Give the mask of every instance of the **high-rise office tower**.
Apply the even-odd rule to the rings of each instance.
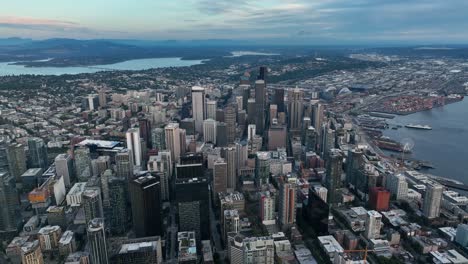
[[[386,180],[386,188],[391,192],[392,196],[394,196],[396,200],[405,200],[408,194],[408,183],[405,176],[401,174],[394,174],[396,175],[390,174],[392,175],[387,175]]]
[[[257,182],[259,186],[261,186],[269,182],[270,170],[270,153],[268,152],[258,152],[256,153],[255,166],[255,177]]]
[[[126,133],[126,137],[127,147],[131,152],[133,156],[133,161],[135,166],[141,166],[142,164],[142,149],[140,137],[140,132],[139,128],[131,128],[133,129],[129,129]]]
[[[158,150],[162,150],[166,149],[165,136],[165,130],[162,128],[154,128],[152,131],[152,148]]]
[[[243,102],[242,107],[243,105],[243,110],[247,110],[248,101],[250,97],[250,85],[246,84],[248,85],[241,85],[240,84],[239,89],[241,89],[242,95],[242,100]]]
[[[208,100],[206,103],[206,119],[211,119],[216,120],[217,105],[217,101],[213,100]]]
[[[269,191],[262,193],[260,201],[260,217],[262,221],[270,221],[276,219],[274,218],[275,206],[275,199]]]
[[[223,148],[221,152],[221,155],[225,160],[227,164],[227,188],[232,191],[236,189],[238,180],[237,177],[237,161],[236,148],[231,146],[229,147]]]
[[[106,221],[109,225],[109,228],[112,234],[122,234],[126,232],[127,228],[127,221],[128,217],[127,204],[128,199],[127,194],[127,180],[122,178],[111,177],[108,181],[109,195],[109,206],[105,212],[105,217]]]
[[[425,217],[429,219],[433,219],[436,218],[440,216],[440,208],[442,199],[442,195],[444,188],[443,186],[437,183],[433,182],[432,182],[426,185],[426,192],[424,197],[423,208],[423,213]]]
[[[268,68],[265,66],[261,66],[259,69],[259,74],[257,78],[259,80],[261,80],[265,81],[267,76]]]
[[[228,144],[232,144],[235,140],[236,136],[236,109],[235,105],[231,104],[229,104],[225,109],[225,121],[227,129],[227,136]]]
[[[65,186],[69,188],[71,184],[71,180],[73,179],[74,168],[73,167],[73,161],[70,155],[66,154],[60,154],[56,156],[55,161],[56,170],[56,174],[63,177]]]
[[[274,104],[278,105],[277,106],[277,112],[285,112],[284,97],[284,89],[280,88],[279,88],[275,90],[274,99]]]
[[[213,170],[213,187],[214,193],[226,192],[227,190],[227,164],[223,158],[218,158],[218,159],[214,161]]]
[[[193,87],[192,88],[192,115],[195,122],[195,131],[199,133],[203,133],[203,127],[202,125],[206,115],[205,111],[206,111],[205,105],[206,101],[205,94],[205,88],[196,86],[195,86]]]
[[[314,127],[310,125],[306,131],[305,140],[306,151],[308,152],[311,151],[316,152],[317,148],[317,133]]]
[[[0,171],[0,231],[9,232],[16,232],[19,220],[20,220],[18,208],[18,195],[16,189],[15,178],[7,171]]]
[[[237,170],[237,174],[238,176],[241,175],[240,170],[245,167],[247,162],[248,156],[248,146],[246,141],[242,141],[240,142],[236,142],[235,147],[236,145],[237,163],[237,167],[236,165]]]
[[[249,100],[248,98],[247,109],[247,120],[248,124],[256,124],[256,103],[255,99],[251,98]]]
[[[89,110],[93,111],[98,110],[99,106],[99,99],[98,95],[94,94],[91,94],[87,96]]]
[[[335,130],[330,129],[328,126],[324,124],[322,127],[322,131],[321,136],[322,140],[321,144],[321,148],[322,156],[327,158],[329,150],[335,148]]]
[[[170,191],[169,184],[170,180],[172,177],[173,168],[172,170],[171,152],[167,151],[160,151],[157,156],[150,156],[150,159],[148,163],[148,170],[151,172],[158,173],[160,178],[161,186],[161,199],[164,201],[169,200]]]
[[[278,108],[277,110],[277,105],[275,104],[270,104],[269,113],[269,120],[270,124],[275,122],[276,123],[277,123],[278,111],[277,113]]]
[[[289,122],[289,126],[290,130],[296,131],[300,131],[302,126],[303,104],[303,99],[304,95],[303,91],[297,88],[296,89],[290,90],[288,92],[288,102]]]
[[[134,230],[136,237],[158,236],[162,234],[162,219],[161,214],[162,208],[160,194],[161,188],[159,180],[153,176],[143,176],[131,181],[129,189],[132,210],[133,224]]]
[[[208,193],[208,180],[204,177],[197,177],[199,178],[185,179],[176,179],[176,202],[178,207],[179,217],[179,231],[195,231],[196,233],[197,239],[205,239],[209,238],[209,218],[207,213],[208,211],[208,201],[209,197]]]
[[[106,237],[106,232],[105,228],[104,219],[100,218],[95,218],[88,222],[87,231],[87,235],[90,252],[90,257],[91,263],[96,264],[108,264],[108,249]]]
[[[152,141],[151,134],[151,125],[150,121],[146,118],[141,118],[137,121],[139,122],[139,126],[140,136],[145,142],[147,147],[150,148],[152,145],[151,139]]]
[[[40,168],[44,169],[44,170],[48,168],[47,152],[47,148],[44,142],[41,138],[29,138],[28,140],[29,156],[29,168]]]
[[[249,126],[248,124],[247,139],[249,141],[253,140],[254,136],[255,138],[256,132],[256,125],[254,124],[250,124]]]
[[[91,160],[89,148],[85,147],[80,147],[76,149],[74,149],[74,158],[75,170],[75,174],[80,181],[87,181],[91,176],[92,169],[91,168]]]
[[[278,215],[281,226],[288,226],[294,224],[296,221],[296,178],[290,178],[284,177],[280,179],[279,202]]]
[[[223,224],[223,239],[227,239],[227,234],[230,233],[239,233],[240,229],[240,222],[239,211],[235,209],[233,210],[225,210],[224,212],[223,219],[224,217]]]
[[[8,144],[0,140],[0,170],[8,171],[14,177],[17,182],[21,182],[21,175],[27,170],[26,157],[26,153],[23,145],[18,143],[12,143]]]
[[[341,203],[342,201],[340,190],[341,186],[341,179],[342,171],[343,157],[339,149],[330,149],[329,154],[326,166],[326,187],[328,191],[328,195],[327,200],[330,205],[337,204]]]
[[[166,147],[171,153],[171,160],[174,162],[178,162],[181,154],[180,132],[179,126],[178,123],[169,123],[165,128]]]
[[[100,175],[106,170],[111,168],[111,160],[110,156],[98,156],[98,158],[97,159],[93,159],[91,162],[92,167],[93,175],[94,176],[98,177]]]
[[[185,155],[185,154],[187,150],[187,146],[186,131],[185,129],[180,129],[179,132],[180,132],[179,134],[180,140],[179,138],[180,146],[180,155]]]
[[[107,103],[107,98],[106,89],[102,88],[100,90],[99,88],[98,94],[99,106],[101,107],[105,107]]]
[[[217,126],[216,139],[217,140],[216,145],[219,147],[224,147],[228,145],[227,132],[227,127],[226,123],[222,122],[217,122]]]
[[[366,222],[365,235],[367,239],[375,239],[379,237],[380,235],[380,231],[382,224],[382,216],[379,212],[372,210],[367,212]]]
[[[115,157],[116,169],[116,176],[123,179],[127,180],[131,180],[133,177],[133,158],[132,151],[128,149],[124,149],[117,153]]]
[[[269,130],[268,131],[268,150],[273,151],[278,149],[279,148],[286,148],[286,144],[287,134],[286,127],[281,125],[271,125]]]
[[[358,171],[362,168],[364,161],[364,155],[361,149],[357,148],[350,148],[348,151],[347,159],[346,176],[346,182],[351,185],[355,187],[357,186],[357,179],[358,179],[357,175]]]
[[[264,130],[265,126],[265,116],[266,94],[266,85],[264,80],[257,80],[255,83],[255,102],[256,106],[255,109],[256,111],[255,116],[256,122],[255,122],[257,130],[257,134],[262,135],[263,135]]]
[[[319,134],[321,134],[321,130],[323,121],[324,113],[324,108],[322,104],[317,101],[318,102],[314,102],[312,106],[313,118],[312,122],[314,127]]]
[[[209,118],[211,119],[208,119],[204,120],[203,125],[203,130],[204,142],[206,143],[210,142],[211,143],[216,143],[216,138],[217,132],[216,134],[217,128],[217,122],[213,119]]]
[[[92,187],[93,188],[88,188],[83,192],[82,197],[82,204],[84,209],[86,222],[88,222],[95,218],[104,218],[102,201],[100,189]]]

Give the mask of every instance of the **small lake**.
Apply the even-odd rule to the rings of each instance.
[[[0,62],[0,76],[15,75],[25,75],[29,74],[34,75],[59,75],[70,74],[93,73],[101,71],[126,70],[144,70],[154,68],[177,67],[182,67],[202,64],[204,60],[183,60],[180,58],[151,58],[147,59],[140,59],[130,60],[112,64],[87,66],[69,67],[26,67],[22,65],[12,65],[11,62]]]

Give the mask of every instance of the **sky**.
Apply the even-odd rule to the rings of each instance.
[[[376,43],[386,42],[446,44],[468,43],[468,0],[167,0],[5,0],[1,2],[0,15],[0,38],[13,37],[21,37],[38,39],[55,38],[71,38],[86,39],[107,38],[157,40],[229,39],[244,40],[265,40],[321,44]]]

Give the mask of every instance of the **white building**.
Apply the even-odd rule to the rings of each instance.
[[[203,121],[203,133],[204,141],[205,143],[209,142],[212,143],[216,143],[217,131],[217,122],[213,119],[210,118]]]
[[[424,197],[423,208],[423,213],[426,218],[431,219],[439,217],[440,213],[441,199],[442,201],[443,186],[437,183],[433,182],[432,182],[427,185],[427,187],[426,192]]]
[[[379,238],[380,234],[380,230],[382,225],[382,216],[379,212],[372,210],[367,212],[366,225],[365,234],[366,238],[371,239]]]
[[[127,148],[132,151],[133,157],[134,165],[139,166],[141,166],[142,156],[142,150],[141,145],[140,132],[139,128],[132,128],[127,131],[126,134]]]
[[[205,118],[205,110],[206,112],[205,103],[206,99],[205,98],[205,88],[197,86],[193,86],[195,87],[192,87],[192,115],[195,122],[195,131],[199,133],[203,133],[203,129],[202,125]]]
[[[85,182],[78,182],[80,183],[75,183],[66,196],[67,204],[68,206],[75,207],[81,206],[82,196],[82,194],[84,191],[87,183]]]
[[[178,162],[181,154],[181,150],[180,133],[179,124],[177,123],[169,123],[165,128],[165,132],[166,148],[170,151],[171,155],[171,158],[172,162]]]
[[[396,174],[398,175],[390,175],[387,177],[386,186],[387,188],[391,193],[398,200],[403,200],[407,198],[408,190],[408,184],[405,176],[401,174]]]

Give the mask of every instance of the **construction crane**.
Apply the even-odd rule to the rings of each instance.
[[[364,256],[363,260],[366,262],[367,262],[367,258],[368,252],[374,252],[374,250],[370,250],[366,247],[365,249],[348,250],[344,250],[344,253],[351,253],[364,252]]]

